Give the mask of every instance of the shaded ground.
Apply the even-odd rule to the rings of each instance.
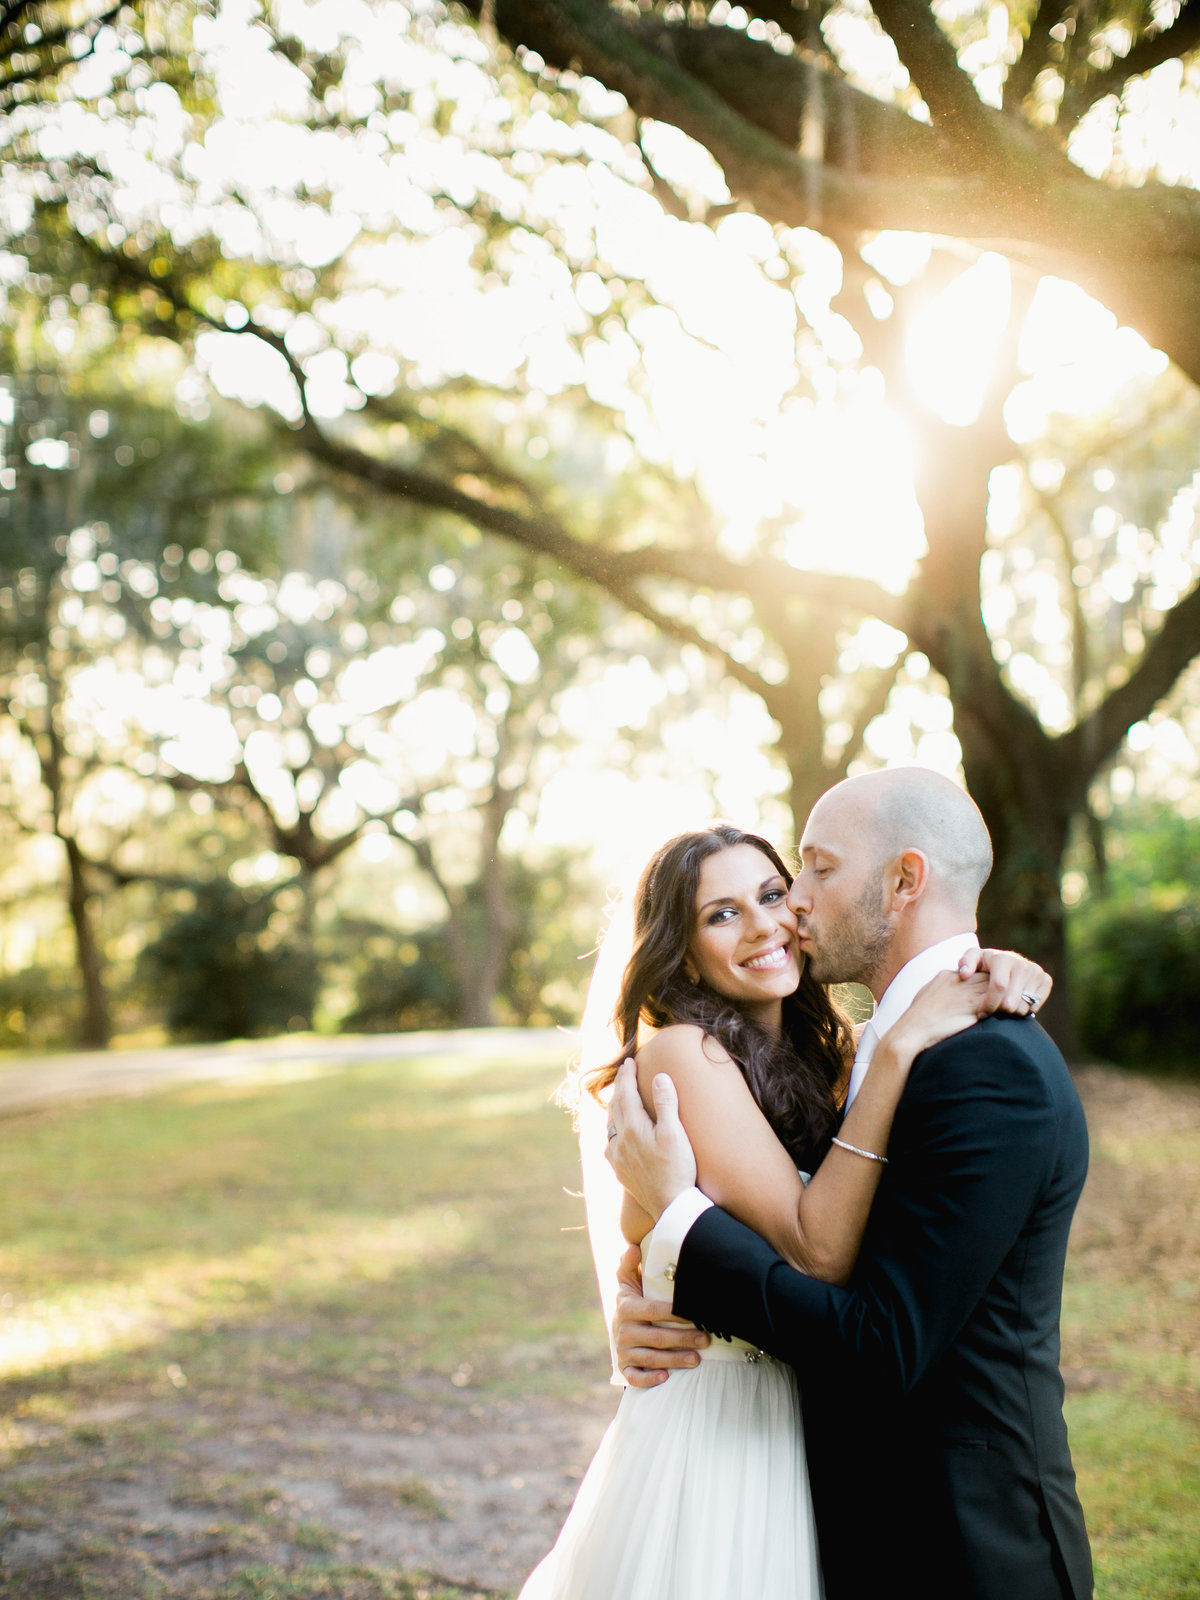
[[[515,1400],[475,1403],[449,1384],[431,1385],[424,1401],[398,1396],[379,1412],[379,1395],[342,1388],[319,1397],[331,1414],[316,1414],[307,1406],[258,1403],[229,1418],[183,1399],[155,1402],[117,1400],[72,1411],[62,1427],[26,1427],[24,1459],[6,1474],[5,1491],[11,1497],[0,1571],[0,1594],[20,1597],[153,1594],[208,1595],[244,1566],[268,1565],[280,1575],[315,1562],[432,1575],[469,1593],[504,1591],[519,1583],[551,1543],[614,1402],[603,1384],[556,1403]],[[146,1434],[170,1434],[170,1448],[145,1459]],[[337,1575],[327,1571],[325,1594],[342,1594]],[[269,1592],[287,1594],[275,1578]]]
[[[1,1182],[23,1198],[32,1172],[56,1164],[57,1182],[28,1201],[29,1250],[0,1252],[2,1274],[17,1290],[0,1298],[0,1329],[16,1352],[3,1386],[8,1461],[0,1474],[0,1594],[4,1599],[421,1600],[512,1592],[551,1542],[614,1402],[581,1234],[570,1130],[547,1101],[561,1051],[503,1039],[489,1058],[325,1064],[326,1077],[186,1089],[127,1105],[41,1112],[0,1124]],[[1098,1551],[1098,1596],[1200,1597],[1194,1466],[1200,1437],[1200,1091],[1094,1067],[1078,1075],[1093,1135],[1093,1168],[1074,1237],[1064,1321],[1064,1360],[1081,1485]],[[69,1357],[73,1315],[85,1347]]]

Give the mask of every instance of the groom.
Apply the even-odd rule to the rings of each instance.
[[[612,1104],[610,1158],[621,1182],[658,1222],[646,1266],[674,1281],[673,1313],[712,1331],[738,1335],[793,1365],[799,1377],[827,1600],[864,1600],[906,1592],[931,1600],[1085,1600],[1092,1592],[1090,1555],[1063,1421],[1058,1322],[1068,1230],[1086,1172],[1087,1138],[1081,1107],[1058,1049],[1029,1018],[995,1014],[919,1056],[897,1112],[880,1185],[856,1270],[845,1289],[824,1284],[787,1266],[762,1239],[701,1196],[669,1079],[655,1080],[657,1126],[643,1112],[630,1066],[623,1067]],[[917,767],[853,777],[830,790],[814,807],[801,843],[802,867],[789,895],[804,952],[818,980],[868,985],[878,1004],[858,1048],[848,1091],[854,1097],[878,1039],[932,975],[955,966],[974,938],[976,900],[991,866],[990,840],[975,804],[951,781]],[[660,1367],[683,1365],[699,1339],[692,1328],[663,1329],[663,1308],[625,1286],[618,1311],[618,1358],[640,1384],[661,1381]]]

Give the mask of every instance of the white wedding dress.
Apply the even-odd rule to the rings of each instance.
[[[526,1582],[519,1600],[820,1600],[822,1589],[796,1382],[791,1368],[739,1341],[714,1339],[695,1368],[677,1371],[654,1389],[625,1389],[616,1414],[588,1470],[556,1544]],[[671,1285],[646,1280],[646,1296],[671,1300]]]

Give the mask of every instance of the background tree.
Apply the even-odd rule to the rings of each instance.
[[[218,497],[243,489],[235,474],[255,471],[253,449],[230,455],[219,429],[197,430],[177,415],[113,396],[64,392],[45,369],[10,378],[6,487],[0,510],[0,708],[23,740],[5,782],[9,821],[25,834],[50,833],[62,847],[62,886],[72,924],[83,1002],[82,1040],[89,1045],[107,1044],[111,1027],[95,907],[108,895],[137,883],[176,884],[181,878],[169,852],[158,845],[163,808],[155,809],[147,779],[155,769],[154,738],[121,699],[127,673],[169,679],[170,661],[194,642],[168,622],[173,606],[186,611],[206,586],[202,572],[184,557],[213,501],[195,497],[193,485],[199,478]],[[37,781],[28,783],[23,758],[30,760]]]
[[[221,776],[169,770],[168,781],[178,792],[210,794],[220,806],[245,806],[257,817],[269,851],[295,864],[301,907],[294,934],[311,949],[322,879],[364,835],[384,830],[404,846],[442,904],[451,993],[447,1013],[468,1027],[489,1024],[523,919],[512,882],[522,841],[535,817],[540,788],[553,770],[558,741],[554,707],[605,626],[592,598],[507,562],[476,563],[470,572],[437,559],[427,541],[427,568],[390,573],[386,551],[369,575],[360,564],[371,541],[347,507],[313,487],[295,495],[287,544],[294,560],[302,548],[307,564],[273,580],[230,566],[221,580],[221,596],[239,622],[221,622],[216,630],[236,638],[226,668],[211,684],[210,703],[221,710],[229,736]],[[393,1010],[404,1009],[405,978]]]
[[[80,63],[93,54],[102,31],[117,19],[121,5],[61,3],[38,3],[34,0],[5,0],[0,6],[0,113],[11,113],[15,108],[60,93]]]
[[[127,1014],[134,992],[176,1032],[195,1038],[310,1024],[323,990],[346,991],[321,1013],[326,1025],[346,1009],[364,1026],[567,1018],[577,999],[570,966],[594,935],[598,890],[564,853],[531,847],[542,787],[580,740],[580,708],[570,729],[560,724],[561,701],[615,665],[641,683],[626,720],[649,739],[663,713],[688,706],[692,681],[675,667],[669,693],[643,655],[655,639],[612,604],[491,551],[467,568],[430,532],[399,559],[371,497],[339,500],[319,473],[294,482],[268,429],[229,430],[224,405],[197,419],[111,389],[121,353],[59,381],[12,380],[1,598],[7,751],[2,798],[6,824],[29,838],[49,828],[65,853],[61,870],[86,1005],[84,1040],[104,1044],[112,1031],[109,948],[122,947],[120,999]],[[371,847],[393,840],[434,892],[415,934],[384,911],[396,873],[345,894],[334,872],[372,830]],[[2,990],[7,1012],[29,1012],[30,997],[15,979]],[[238,960],[255,979],[232,985],[226,969]],[[12,896],[28,898],[30,884],[10,871]],[[627,739],[607,753],[634,763]],[[366,963],[352,952],[360,935],[370,946]]]
[[[952,698],[965,772],[996,836],[998,863],[985,913],[990,934],[1061,964],[1058,880],[1064,842],[1096,775],[1196,652],[1199,605],[1191,565],[1145,609],[1145,649],[1108,659],[1067,726],[1049,726],[995,651],[979,607],[992,471],[1014,459],[1006,412],[1016,373],[1018,316],[972,427],[954,426],[908,395],[923,440],[917,486],[929,551],[901,596],[865,575],[801,569],[785,517],[732,540],[681,470],[580,497],[577,461],[593,442],[627,431],[586,380],[588,360],[639,362],[636,309],[654,298],[614,265],[603,228],[524,176],[579,167],[653,194],[689,226],[732,224],[731,207],[754,206],[768,232],[755,257],[764,277],[787,284],[824,342],[802,339],[796,398],[828,379],[869,387],[882,369],[895,398],[906,394],[898,352],[921,299],[957,273],[959,258],[941,249],[911,294],[880,265],[878,229],[922,228],[1005,249],[1015,266],[1018,311],[1039,271],[1068,272],[1194,373],[1194,199],[1188,188],[1140,182],[1116,146],[1099,159],[1100,94],[1193,46],[1189,7],[1168,28],[1095,13],[1086,50],[1074,43],[1086,20],[1043,7],[1020,59],[1020,18],[1001,40],[967,12],[948,31],[924,6],[876,10],[900,56],[863,92],[862,24],[839,6],[800,17],[792,8],[662,7],[635,14],[594,0],[499,6],[499,34],[526,52],[524,74],[505,52],[394,6],[380,9],[369,64],[352,38],[315,44],[267,15],[253,33],[272,71],[292,70],[290,125],[321,148],[357,152],[370,208],[330,202],[321,246],[302,232],[323,209],[320,187],[274,172],[258,194],[253,173],[208,177],[204,200],[178,165],[172,194],[190,221],[165,225],[161,195],[139,209],[103,153],[72,160],[70,178],[43,171],[29,231],[12,244],[43,281],[80,283],[116,325],[161,333],[197,353],[231,337],[269,353],[273,402],[299,448],[336,477],[508,539],[600,585],[676,639],[708,651],[763,698],[778,726],[798,812],[857,756],[861,735],[890,693],[904,638],[941,676]],[[546,334],[575,347],[586,377],[549,387],[532,357],[503,386],[518,410],[502,422],[494,383],[432,378],[408,328],[392,336],[378,312],[389,303],[368,270],[384,240],[439,240],[460,222],[498,315],[534,259],[544,292],[574,299]],[[824,726],[818,696],[864,616],[883,620],[903,636],[888,665],[861,677],[833,729]],[[430,50],[436,46],[460,76],[413,89],[388,53],[398,30]],[[698,190],[662,128],[680,129],[720,163]],[[840,282],[815,292],[814,228],[837,246]],[[406,175],[403,200],[390,212],[366,180],[372,162]],[[429,158],[445,127],[472,159],[460,176]],[[840,315],[859,333],[855,348],[835,356],[828,333]],[[1150,276],[1134,270],[1133,239],[1159,247]],[[1138,128],[1138,90],[1123,98],[1116,127]],[[174,137],[178,151],[200,132],[196,119]]]

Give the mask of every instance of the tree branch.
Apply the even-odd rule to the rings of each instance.
[[[35,57],[33,66],[21,71],[0,71],[0,105],[11,101],[9,91],[23,84],[50,80],[92,56],[95,52],[101,29],[118,15],[122,7],[118,4],[76,27],[65,26],[50,34],[44,35],[34,46],[24,46],[19,40],[0,45],[0,61],[5,67],[17,55],[31,54]],[[87,38],[87,49],[77,52],[70,49],[56,58],[54,51],[67,46],[72,38]]]
[[[1088,627],[1080,592],[1071,575],[1075,560],[1072,546],[1073,542],[1071,530],[1066,525],[1052,496],[1035,485],[1027,472],[1026,477],[1042,512],[1049,522],[1062,557],[1065,575],[1062,586],[1066,591],[1065,609],[1070,617],[1072,641],[1071,673],[1074,711],[1077,715],[1088,676]]]
[[[1077,769],[1084,786],[1118,750],[1132,724],[1146,717],[1200,651],[1200,582],[1187,593],[1166,616],[1162,627],[1148,644],[1134,673],[1059,741],[1067,757],[1068,769]]]
[[[1179,13],[1171,25],[1134,43],[1127,55],[1114,60],[1110,66],[1084,78],[1075,88],[1072,107],[1077,122],[1094,103],[1109,94],[1119,94],[1130,78],[1146,73],[1166,61],[1182,56],[1200,46],[1200,0],[1184,0]]]
[[[452,917],[457,909],[457,900],[449,884],[440,872],[429,839],[423,836],[414,837],[399,830],[392,820],[389,824],[388,830],[391,835],[409,846],[413,851],[419,864],[432,880],[443,900]],[[423,816],[423,808],[418,804],[414,809],[417,816]]]
[[[120,867],[112,860],[102,860],[86,854],[77,846],[80,859],[87,869],[108,877],[114,886],[120,888],[136,883],[147,883],[162,889],[175,888],[194,888],[201,880],[181,874],[164,873],[146,869],[128,869]]]
[[[1003,102],[1006,110],[1017,111],[1024,100],[1032,90],[1037,77],[1051,62],[1051,53],[1057,43],[1053,36],[1053,29],[1061,25],[1072,9],[1074,0],[1041,0],[1031,21],[1029,33],[1018,59],[1009,70],[1004,87]]]
[[[442,421],[431,424],[416,405],[404,401],[393,394],[365,396],[364,413],[390,423],[400,423],[415,432],[422,432],[464,453],[467,463],[464,469],[490,480],[498,487],[516,489],[525,499],[540,505],[540,497],[533,487],[475,439],[460,429]]]
[[[839,771],[843,777],[849,765],[861,749],[867,729],[872,721],[884,712],[904,661],[906,651],[902,650],[892,666],[879,671],[863,703],[860,707],[850,735],[843,748],[839,762]]]
[[[800,9],[789,0],[752,0],[746,8],[751,15],[769,22],[774,21],[782,31],[791,37],[799,44],[803,44],[815,34],[820,41],[819,22],[830,8],[828,0],[810,0]]]
[[[389,462],[357,448],[334,441],[309,417],[293,436],[310,455],[332,469],[392,495],[447,512],[553,560],[629,604],[630,584],[639,577],[663,577],[731,593],[747,593],[764,581],[761,571],[743,566],[713,551],[676,551],[655,545],[625,551],[577,539],[548,515],[525,515],[469,494],[418,467]],[[830,603],[836,599],[861,613],[896,615],[902,602],[869,580],[805,573],[779,562],[773,563],[765,581],[773,587],[807,599],[815,582]],[[649,602],[639,599],[638,608]]]
[[[928,107],[934,126],[949,135],[958,149],[975,160],[981,147],[985,149],[991,145],[993,124],[968,75],[959,66],[955,46],[942,29],[926,0],[872,0],[872,10],[896,47],[898,55]]]

